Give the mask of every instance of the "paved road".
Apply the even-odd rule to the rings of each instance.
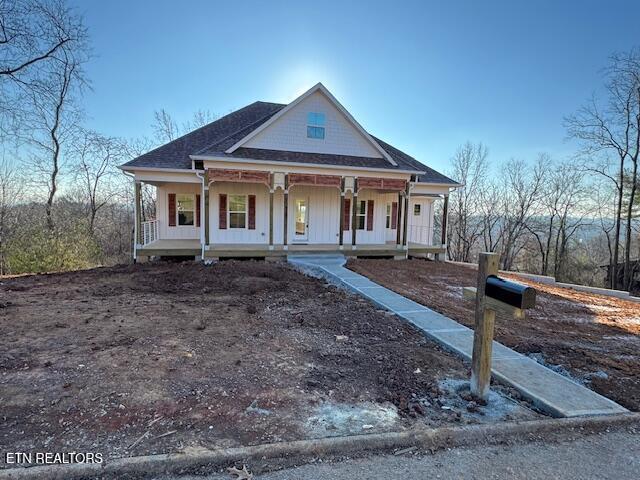
[[[255,480],[325,480],[329,479],[352,480],[475,479],[525,479],[529,480],[544,479],[582,480],[589,479],[637,480],[640,476],[640,434],[620,431],[584,437],[577,440],[554,443],[532,443],[507,446],[462,448],[439,452],[432,455],[377,456],[334,463],[318,463],[256,476]],[[203,480],[228,480],[234,477],[227,475],[215,475],[207,477],[166,477],[165,480]]]

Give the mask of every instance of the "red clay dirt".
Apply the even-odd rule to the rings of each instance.
[[[524,354],[528,354],[562,373],[570,375],[599,393],[634,411],[640,410],[640,303],[602,295],[581,292],[530,281],[514,274],[511,279],[535,287],[538,292],[536,309],[527,311],[527,320],[518,320],[503,314],[497,314],[495,336],[496,340]],[[474,327],[474,302],[463,298],[462,287],[476,286],[477,270],[455,264],[414,259],[407,261],[379,260],[350,260],[347,266],[378,283],[468,326]]]
[[[444,379],[467,379],[469,369],[456,357],[445,352],[405,322],[374,307],[365,300],[297,272],[286,265],[227,261],[209,267],[193,263],[166,263],[123,266],[57,274],[0,279],[0,403],[3,417],[0,426],[0,449],[7,451],[92,451],[111,457],[273,442],[345,433],[331,422],[346,417],[360,433],[406,428],[420,422],[435,426],[449,423],[495,421],[465,401],[449,407],[439,382]],[[372,426],[360,424],[351,412],[363,406],[373,411]],[[503,418],[511,420],[538,416],[516,403],[518,408]],[[389,411],[394,412],[390,422],[383,423]]]

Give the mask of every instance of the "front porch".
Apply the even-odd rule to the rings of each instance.
[[[289,254],[311,254],[315,253],[338,254],[355,257],[388,257],[405,256],[405,252],[410,256],[440,255],[445,253],[445,245],[426,245],[415,243],[409,243],[408,249],[399,248],[394,244],[361,245],[354,248],[350,246],[341,246],[334,244],[318,244],[308,245],[297,244],[285,246],[276,245],[271,248],[267,245],[253,244],[218,245],[205,248],[205,258],[225,258],[254,257],[258,258],[267,257],[285,257]],[[200,257],[202,253],[202,246],[199,240],[168,240],[158,239],[138,248],[138,256],[187,256]]]
[[[446,223],[447,195],[436,188],[424,186],[416,187],[410,178],[360,177],[304,173],[285,173],[251,170],[206,169],[199,184],[193,181],[181,183],[171,182],[156,182],[156,219],[144,221],[136,214],[136,258],[156,256],[190,256],[203,258],[258,257],[284,257],[291,253],[338,253],[346,256],[406,258],[410,256],[434,256],[439,259],[446,251],[443,234],[440,241],[440,232],[434,232],[434,201],[444,199],[443,227]],[[136,182],[136,209],[139,213],[140,183]]]

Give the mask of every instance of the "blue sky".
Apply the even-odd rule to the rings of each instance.
[[[76,1],[89,26],[95,55],[87,69],[94,89],[85,96],[90,125],[104,134],[131,137],[149,134],[154,109],[166,108],[181,124],[200,108],[221,115],[257,100],[288,102],[320,80],[368,131],[437,169],[445,170],[457,146],[467,140],[484,142],[490,149],[490,159],[495,165],[511,157],[532,159],[543,150],[562,160],[571,154],[574,146],[565,140],[563,117],[573,112],[601,87],[601,72],[610,53],[640,45],[637,21],[640,16],[640,2],[636,1],[388,1],[288,2],[271,1]]]

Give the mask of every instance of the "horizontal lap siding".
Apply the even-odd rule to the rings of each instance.
[[[244,146],[250,148],[331,154],[351,155],[366,157],[381,158],[382,156],[348,120],[333,105],[322,93],[316,91],[264,130],[248,141]],[[320,140],[307,137],[307,115],[311,112],[321,113],[325,114],[325,138]]]
[[[265,185],[256,184],[226,183],[211,184],[209,197],[210,205],[210,244],[268,244],[269,238],[269,192]],[[256,202],[255,229],[239,229],[229,228],[221,230],[219,226],[219,194],[227,194],[227,209],[230,204],[230,195],[256,195]],[[248,207],[247,203],[246,227],[248,227]]]
[[[157,196],[156,201],[156,217],[159,221],[159,239],[200,239],[200,228],[193,226],[176,226],[169,227],[168,224],[169,213],[168,198],[169,193],[181,194],[186,193],[196,195],[201,194],[201,185],[197,184],[183,184],[178,183],[174,184],[168,184],[157,188],[156,192]]]

